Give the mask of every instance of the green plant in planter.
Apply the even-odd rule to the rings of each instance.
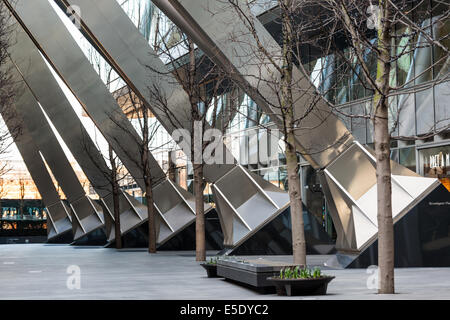
[[[320,278],[322,276],[321,271],[320,269],[316,267],[317,268],[314,268],[313,274],[313,278]]]
[[[280,270],[280,279],[314,279],[321,278],[322,276],[321,270],[317,267],[312,270],[307,268],[302,268],[298,266],[294,268],[288,267]]]
[[[217,265],[218,259],[218,257],[213,257],[215,258],[210,258],[209,262],[208,260],[207,263],[209,265]]]

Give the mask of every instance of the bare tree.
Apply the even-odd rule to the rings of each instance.
[[[115,242],[116,249],[120,249],[123,248],[120,215],[120,206],[121,184],[129,178],[129,173],[109,143],[108,144],[108,154],[106,155],[101,152],[101,148],[98,141],[95,141],[96,145],[96,150],[91,150],[92,144],[87,143],[89,137],[85,137],[82,143],[86,154],[92,160],[91,162],[95,165],[98,172],[100,172],[107,184],[103,186],[96,183],[95,188],[111,192],[113,209]],[[116,79],[113,70],[100,56],[93,48],[90,48],[89,53],[89,59],[98,73],[105,82],[107,87],[111,90],[112,82]],[[95,156],[99,151],[103,159],[101,161]]]
[[[315,1],[309,0],[294,1],[290,0],[278,0],[279,23],[282,31],[278,41],[282,46],[281,52],[276,52],[264,46],[264,39],[260,39],[250,14],[254,1],[222,0],[233,8],[247,28],[255,43],[250,54],[246,45],[242,51],[260,58],[261,73],[274,70],[281,74],[281,78],[260,77],[255,81],[265,89],[271,88],[279,103],[270,105],[275,111],[278,107],[285,138],[293,229],[294,262],[305,264],[303,228],[301,221],[301,206],[297,188],[298,182],[294,168],[298,168],[296,162],[293,132],[306,125],[302,120],[305,115],[293,116],[293,105],[297,102],[291,98],[311,94],[292,77],[292,69],[295,63],[305,77],[312,78],[314,72],[323,78],[315,83],[316,87],[306,107],[307,112],[313,111],[318,100],[313,97],[324,98],[331,108],[340,116],[353,118],[358,117],[369,119],[373,122],[375,147],[378,202],[378,245],[380,274],[379,293],[394,293],[394,234],[393,230],[390,152],[391,134],[399,127],[402,105],[395,111],[390,103],[392,97],[418,92],[449,80],[449,36],[448,32],[449,4],[442,1],[414,0],[384,0],[374,1],[338,0]],[[349,88],[348,74],[355,79],[353,91],[359,88],[359,97],[372,96],[372,107],[368,114],[347,114],[333,104],[342,102],[340,98],[343,91],[346,99],[350,99],[345,93]],[[422,66],[423,62],[411,61],[411,67],[416,72],[410,72],[400,81],[394,78],[396,67],[400,66],[415,53],[427,48],[435,52],[434,61]],[[319,70],[308,70],[304,52],[305,45],[309,45],[313,51],[319,51],[318,58],[329,56],[335,58],[333,72],[329,72],[324,64],[319,65]],[[434,124],[427,135],[400,137],[400,139],[423,139],[450,129],[448,123],[441,126]],[[308,155],[309,150],[301,150],[301,155]],[[339,90],[341,83],[343,90]]]
[[[157,237],[157,212],[154,205],[153,194],[153,186],[157,185],[163,177],[153,177],[151,167],[156,164],[152,164],[152,150],[162,146],[154,146],[154,140],[159,124],[155,123],[151,120],[153,117],[151,113],[142,103],[136,94],[126,85],[115,71],[101,56],[98,52],[88,45],[89,49],[89,59],[125,113],[133,125],[134,130],[118,122],[116,113],[108,115],[111,122],[118,128],[123,131],[123,134],[129,136],[134,142],[138,149],[140,155],[136,160],[136,157],[128,154],[127,148],[121,148],[121,152],[128,155],[128,157],[143,175],[140,177],[132,177],[142,181],[145,186],[140,185],[142,189],[147,208],[148,216],[148,253],[156,253]],[[140,1],[132,6],[130,14],[139,29],[143,28],[147,29],[147,15],[151,15],[153,6],[142,6]],[[148,36],[148,32],[144,30],[145,36]],[[114,167],[113,162],[111,162],[111,167]],[[120,147],[119,142],[116,146]]]
[[[115,234],[115,241],[117,250],[122,248],[121,228],[120,217],[120,188],[119,183],[121,179],[121,173],[119,161],[115,155],[111,145],[109,145],[108,152],[109,150],[110,172],[109,179],[112,191],[113,201],[114,220]]]
[[[4,3],[0,1],[0,113],[3,120],[0,125],[0,156],[6,155],[10,152],[10,148],[14,143],[14,139],[21,134],[21,122],[16,119],[15,114],[10,107],[14,97],[14,84],[9,73],[9,70],[6,66],[8,58],[8,49],[11,43],[13,32],[10,21],[10,16]],[[11,169],[6,160],[0,166],[0,177],[2,177]],[[9,125],[5,126],[7,122]]]
[[[110,170],[103,168],[102,172],[104,176],[110,185],[108,191],[112,191],[113,206],[114,216],[115,240],[116,248],[119,249],[123,248],[122,241],[121,233],[120,210],[120,203],[121,185],[122,181],[126,180],[128,175],[125,169],[120,160],[115,153],[110,145],[108,145],[108,156],[106,160],[109,162]]]
[[[448,70],[449,53],[448,40],[448,30],[443,34],[435,31],[448,22],[449,12],[449,4],[441,1],[397,1],[389,0],[369,1],[363,6],[356,0],[328,0],[322,2],[323,8],[332,20],[340,26],[339,31],[346,39],[350,54],[346,56],[339,52],[344,62],[360,79],[360,83],[373,94],[371,111],[368,117],[372,120],[374,131],[377,185],[379,293],[394,293],[394,231],[392,213],[392,201],[390,156],[391,135],[398,127],[401,107],[394,113],[389,100],[396,95],[423,90],[423,87],[413,85],[420,83],[429,75],[428,82],[424,85],[430,87],[449,79]],[[412,54],[426,48],[440,52],[436,59],[422,68],[414,67],[420,61],[411,61],[416,72],[413,76],[409,75],[402,83],[397,83],[393,77],[397,65]],[[440,128],[435,124],[426,136],[431,136],[449,129],[448,125]],[[367,52],[372,53],[374,61],[370,64],[367,57]],[[328,41],[334,41],[337,32],[328,35]],[[408,139],[420,139],[425,137],[413,136]],[[440,72],[435,76],[430,76],[436,70]]]
[[[298,150],[296,142],[296,133],[303,124],[302,120],[314,109],[318,100],[309,89],[302,86],[302,79],[295,79],[293,71],[298,61],[300,44],[298,35],[302,29],[296,18],[300,11],[300,1],[286,0],[278,0],[280,16],[279,22],[282,30],[280,41],[281,45],[280,53],[265,47],[263,39],[260,39],[251,11],[254,1],[249,0],[241,1],[226,0],[221,2],[229,5],[228,10],[233,10],[244,25],[252,43],[242,43],[244,55],[255,57],[256,61],[251,62],[260,66],[259,74],[251,75],[256,84],[254,89],[259,95],[261,90],[269,90],[271,95],[275,97],[272,101],[264,100],[274,112],[269,114],[277,123],[283,134],[288,179],[292,228],[292,243],[294,264],[306,266],[306,245],[304,229],[302,196],[300,183],[298,154],[307,155],[309,150]],[[306,96],[310,96],[305,100],[309,103],[304,114],[298,115],[295,111],[295,103]],[[243,40],[238,35],[229,40],[238,43]],[[230,77],[235,80],[232,69]],[[263,75],[266,71],[267,77]],[[241,84],[239,78],[237,82]]]
[[[18,182],[19,186],[19,216],[23,219],[24,212],[24,208],[25,190],[25,179],[22,177],[20,177]]]
[[[87,139],[91,139],[86,136],[82,143],[86,155],[91,159],[91,163],[96,167],[97,172],[101,173],[103,180],[106,181],[105,185],[99,185],[98,180],[95,185],[95,188],[99,190],[103,190],[111,193],[112,199],[114,221],[115,243],[116,249],[122,249],[123,246],[121,233],[120,210],[120,206],[121,184],[128,179],[129,174],[118,157],[115,153],[112,147],[108,143],[108,154],[106,155],[101,152],[102,160],[100,161],[96,155],[99,153],[100,147],[97,142],[97,149],[92,150],[92,144],[87,143]]]
[[[189,114],[185,116],[190,119],[190,127],[186,128],[170,111],[167,100],[163,93],[157,86],[149,87],[150,93],[155,103],[150,107],[162,111],[167,119],[177,128],[183,128],[189,131],[190,138],[190,154],[185,154],[192,164],[194,183],[193,192],[195,197],[196,213],[196,261],[205,261],[206,257],[204,200],[204,191],[206,184],[203,171],[204,165],[203,153],[210,142],[203,139],[203,132],[209,128],[219,129],[223,133],[227,129],[230,119],[224,121],[219,115],[223,112],[220,96],[231,89],[229,81],[227,81],[226,74],[206,57],[197,50],[192,40],[181,32],[174,24],[167,24],[163,27],[155,27],[154,44],[155,50],[166,62],[170,70],[165,74],[161,74],[161,70],[155,70],[148,66],[154,72],[176,80],[183,88],[189,99]],[[233,113],[230,109],[236,105],[231,102],[227,104],[227,114]],[[162,23],[166,21],[160,17],[161,13],[157,11],[157,22]]]
[[[139,150],[140,158],[135,160],[135,164],[141,169],[143,182],[145,187],[144,194],[146,202],[148,215],[148,253],[156,253],[157,236],[156,223],[157,218],[153,195],[153,186],[159,183],[157,180],[163,177],[153,177],[151,170],[151,164],[150,160],[152,156],[151,151],[162,147],[165,145],[156,145],[155,138],[161,124],[151,120],[155,118],[150,111],[127,85],[121,89],[120,104],[129,118],[131,118],[137,132],[140,137],[138,138],[132,133],[121,127],[124,131],[124,133],[129,135],[135,140]]]

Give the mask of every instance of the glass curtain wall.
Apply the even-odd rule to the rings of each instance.
[[[420,135],[442,130],[450,124],[450,111],[446,103],[446,99],[450,94],[449,63],[446,51],[441,47],[431,45],[427,38],[438,40],[448,49],[450,45],[450,19],[443,20],[445,13],[445,5],[440,6],[434,1],[423,1],[420,6],[411,11],[410,17],[425,33],[419,33],[408,27],[398,25],[394,26],[396,36],[393,41],[392,54],[399,57],[393,64],[390,76],[390,84],[407,90],[415,86],[414,93],[406,94],[401,94],[401,90],[390,98],[390,123],[394,136],[403,136]],[[310,79],[327,100],[345,108],[345,114],[367,116],[371,111],[371,106],[360,100],[369,100],[373,93],[364,83],[361,69],[352,50],[345,48],[335,53],[322,57],[313,56],[312,52],[318,53],[312,46],[308,45],[304,52],[309,53],[310,57],[305,57],[305,69],[310,71]],[[353,132],[359,141],[363,143],[372,143],[371,124],[361,119],[354,119],[348,120],[342,119]],[[376,57],[373,51],[365,50],[364,58],[373,76],[376,72]],[[375,44],[377,39],[373,38],[370,43]],[[436,82],[436,78],[442,81]]]
[[[309,54],[305,67],[310,73],[311,80],[330,102],[340,106],[343,113],[361,116],[352,118],[339,115],[360,143],[371,145],[373,141],[373,128],[370,120],[372,91],[365,84],[356,58],[349,48],[345,48],[340,52],[321,57],[313,56],[311,52],[317,53],[316,49],[308,47],[303,51]],[[257,160],[260,149],[258,138],[274,125],[266,114],[247,96],[234,109],[227,106],[227,94],[220,97],[217,117],[222,117],[224,126],[226,144],[240,163],[280,188],[288,189],[283,144],[279,141],[278,163],[272,166]],[[447,80],[436,85],[429,86],[424,90],[408,94],[398,94],[390,97],[390,122],[392,127],[399,121],[392,134],[405,136],[421,134],[450,124],[450,112],[446,97],[450,96],[450,86]],[[445,55],[444,50],[426,45],[419,45],[425,40],[409,28],[398,25],[394,27],[396,35],[393,45],[393,54],[400,56],[393,66],[390,76],[390,85],[407,87],[425,85],[436,78],[448,76],[448,62],[442,60]],[[184,37],[159,10],[153,7],[149,0],[117,0],[136,24],[143,23],[139,28],[157,51],[172,50]],[[435,23],[445,11],[445,5],[440,7],[433,4],[432,17],[423,14],[433,2],[423,1],[424,8],[416,8],[409,16],[426,30],[429,36],[442,41],[448,49],[449,43],[448,35],[450,26],[449,20],[439,23]],[[303,185],[303,197],[311,211],[318,217],[322,217],[324,226],[328,228],[329,224],[326,217],[326,204],[320,190],[320,183],[308,163],[302,163],[301,178]],[[392,158],[411,170],[416,171],[416,150],[414,146],[406,144],[401,146],[393,145]],[[363,55],[372,74],[376,74],[376,55],[368,49]],[[193,175],[190,166],[187,165],[187,180],[189,186]],[[371,43],[376,44],[376,38],[372,37]],[[157,44],[164,43],[167,47],[163,48]],[[343,60],[351,61],[351,66]],[[234,110],[231,118],[229,110]],[[412,47],[419,42],[418,48]],[[211,119],[213,115],[209,114],[207,118]],[[267,1],[259,1],[264,5]]]

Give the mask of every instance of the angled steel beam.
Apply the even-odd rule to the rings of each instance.
[[[98,1],[78,0],[63,0],[66,6],[75,5],[81,8],[81,23],[83,30],[102,53],[123,79],[152,111],[167,131],[171,134],[177,129],[183,128],[191,131],[192,122],[190,105],[188,96],[181,86],[171,74],[166,66],[159,58],[116,1],[102,0]],[[232,164],[221,164],[205,165],[204,172],[205,179],[214,185],[212,189],[218,209],[226,246],[233,247],[243,242],[253,234],[287,208],[290,199],[286,193],[242,167],[234,164],[235,160],[227,148],[223,145],[224,159],[231,159]],[[163,99],[167,99],[167,104],[158,106],[155,102],[159,99],[149,90],[154,87],[158,88],[158,94],[163,95]]]
[[[2,116],[8,128],[14,137],[14,141],[37,188],[47,209],[47,237],[49,241],[57,238],[62,235],[72,231],[71,217],[70,208],[61,200],[50,175],[42,159],[38,149],[33,140],[28,130],[20,116],[15,110],[15,103],[11,106],[6,105],[1,108],[2,112]]]
[[[110,171],[103,158],[92,140],[48,67],[39,51],[28,36],[20,27],[16,26],[15,38],[8,50],[9,55],[22,77],[61,136],[99,196],[107,211],[105,219],[114,219],[111,186],[106,176],[110,175]],[[121,215],[128,216],[121,225],[122,232],[127,232],[133,225],[143,222],[141,217],[147,208],[121,190],[120,199],[120,205]],[[45,116],[38,107],[28,112],[42,122]],[[75,241],[86,234],[77,235]]]
[[[244,24],[242,19],[227,2],[214,0],[202,2],[191,0],[156,0],[152,2],[157,6],[176,24],[217,64],[229,70],[234,79],[240,84],[247,93],[266,113],[271,115],[271,119],[280,126],[282,120],[280,108],[274,107],[278,105],[278,96],[270,86],[271,83],[279,83],[281,76],[276,67],[269,61],[258,54],[258,47],[255,39]],[[332,161],[352,143],[353,137],[343,124],[331,110],[326,102],[315,93],[315,89],[307,77],[302,76],[300,70],[294,67],[294,77],[302,91],[294,90],[295,112],[296,118],[303,118],[302,125],[296,130],[297,146],[311,165],[316,168],[322,168]],[[279,46],[260,22],[253,16],[251,12],[247,12],[244,2],[238,1],[247,16],[253,18],[254,26],[259,40],[271,57],[281,66],[282,62],[280,54],[281,50]],[[314,100],[315,108],[308,110]],[[232,41],[238,37],[239,41]]]
[[[121,159],[125,166],[141,188],[145,190],[142,175],[142,169],[139,164],[140,155],[139,146],[141,139],[91,65],[47,0],[27,1],[4,1],[9,9],[46,59],[78,99],[85,110]],[[195,220],[194,200],[192,195],[167,180],[166,176],[155,159],[151,157],[150,164],[153,181],[155,182],[154,189],[155,206],[163,223],[160,224],[158,242],[162,243],[180,231]],[[109,241],[114,239],[113,228],[107,228]],[[144,222],[147,218],[146,211],[142,217]],[[211,208],[205,203],[206,210]],[[36,19],[37,14],[41,19]]]
[[[313,167],[324,171],[326,178],[322,178],[322,184],[330,184],[324,188],[328,200],[332,202],[332,217],[338,233],[337,245],[339,249],[361,252],[376,240],[378,229],[373,224],[373,215],[377,208],[375,169],[376,159],[370,156],[370,152],[356,142],[345,126],[332,111],[328,104],[316,91],[308,76],[304,75],[298,68],[294,67],[293,79],[303,90],[294,90],[295,112],[296,119],[303,119],[296,132],[296,145]],[[206,1],[188,0],[152,0],[156,5],[176,24],[217,64],[230,71],[233,77],[261,108],[279,125],[281,120],[279,115],[281,108],[273,107],[278,105],[277,93],[270,87],[270,83],[277,83],[281,80],[280,67],[282,69],[281,48],[264,27],[250,11],[243,0],[232,1],[234,5],[239,5],[243,13],[252,23],[252,30],[248,29],[239,13],[227,1],[213,0]],[[400,165],[392,163],[392,171],[394,219],[407,213],[439,185],[438,180],[421,178]],[[268,60],[268,56],[259,54],[258,45],[263,46],[276,64]],[[404,193],[409,186],[412,192]]]
[[[16,111],[23,120],[23,124],[27,129],[62,189],[66,196],[72,210],[72,220],[73,234],[75,240],[84,235],[103,226],[104,222],[103,213],[101,206],[97,204],[86,195],[84,190],[45,116],[42,112],[39,105],[28,86],[15,66],[10,59],[4,65],[15,84],[15,105]]]

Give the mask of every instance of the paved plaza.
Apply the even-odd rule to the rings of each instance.
[[[370,276],[365,269],[340,270],[325,270],[325,274],[337,276],[329,285],[329,295],[318,297],[279,297],[274,294],[261,295],[249,289],[221,279],[208,279],[204,270],[197,263],[193,252],[162,252],[152,256],[142,250],[126,250],[120,251],[98,247],[76,247],[65,245],[28,244],[0,245],[0,299],[151,299],[198,299],[202,300],[221,299],[231,300],[258,299],[435,299],[450,299],[450,268],[412,268],[396,270],[396,287],[398,294],[379,297],[374,289],[368,289],[367,283],[371,284]],[[80,270],[80,289],[76,289],[77,282],[72,277]],[[311,265],[317,264],[317,257],[310,257]]]

